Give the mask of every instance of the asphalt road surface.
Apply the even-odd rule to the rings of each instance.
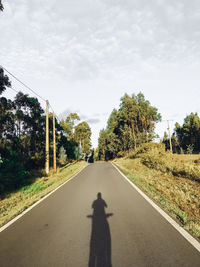
[[[200,266],[200,253],[187,241],[130,185],[110,163],[96,163],[88,166],[81,173],[43,201],[5,230],[0,233],[0,267],[18,266],[31,267],[61,266],[78,267],[113,267],[168,266],[166,267],[175,266]]]

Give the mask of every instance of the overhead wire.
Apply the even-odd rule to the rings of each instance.
[[[2,66],[0,66],[3,70],[4,70],[9,74],[20,83],[29,90],[36,95],[41,99],[44,101],[46,101],[46,100],[31,88],[23,82],[13,74],[4,67]]]
[[[36,95],[37,96],[42,100],[46,102],[47,101],[34,90],[27,85],[18,78],[4,67],[1,64],[0,67],[1,68],[14,78],[16,80],[20,83],[26,88]],[[59,117],[56,114],[50,103],[48,102],[50,107],[54,113],[57,120],[60,122],[60,121]],[[8,88],[10,88],[17,93],[19,93],[19,91],[18,91],[11,86]]]

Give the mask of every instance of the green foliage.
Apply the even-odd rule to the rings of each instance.
[[[1,125],[0,134],[0,141],[1,139],[0,147],[2,151],[2,156],[6,157],[13,153],[13,152],[17,152],[20,162],[23,162],[24,169],[29,169],[39,167],[43,164],[45,157],[45,119],[44,112],[36,98],[29,97],[29,96],[20,92],[15,97],[14,101],[12,101],[3,97],[0,98],[0,121]]]
[[[45,114],[37,98],[19,92],[12,101],[4,97],[0,97],[0,151],[1,155],[0,162],[0,193],[11,191],[16,189],[30,181],[28,174],[29,171],[37,170],[43,168],[45,163],[45,157],[46,119]],[[66,163],[66,150],[67,152],[68,159],[80,159],[79,146],[79,140],[82,144],[82,147],[85,154],[90,154],[90,141],[91,131],[87,123],[83,122],[75,127],[75,121],[80,120],[79,116],[75,113],[71,113],[64,122],[58,123],[57,119],[55,121],[57,148],[59,160],[60,165]],[[5,88],[11,86],[9,79],[0,67],[0,95],[7,89]],[[53,117],[51,112],[49,115],[49,139],[53,141]],[[50,164],[53,160],[52,141],[50,141]],[[76,132],[76,141],[74,137]]]
[[[0,1],[0,11],[3,11],[4,8],[1,0]]]
[[[188,146],[187,144],[187,154],[192,154],[194,149],[194,145],[193,144],[189,144]]]
[[[65,121],[63,120],[61,120],[61,124],[60,122],[62,128],[66,134],[68,138],[68,140],[72,140],[73,138],[74,130],[75,122],[80,120],[80,118],[77,113],[70,113],[68,117],[67,117]]]
[[[63,146],[61,146],[59,152],[59,163],[62,165],[66,164],[67,156],[66,151]]]
[[[177,123],[176,122],[175,129],[175,134],[178,140],[179,146],[185,151],[187,151],[187,153],[199,153],[200,151],[200,118],[197,113],[191,113],[190,115],[186,116],[186,117],[182,126]]]
[[[70,113],[66,120],[62,120],[60,124],[62,129],[61,134],[61,139],[60,139],[62,146],[66,149],[68,157],[68,158],[75,159],[84,159],[85,157],[86,156],[90,154],[91,144],[91,130],[89,126],[86,122],[82,122],[77,125],[76,124],[80,119],[80,118],[77,113]]]
[[[146,153],[140,155],[142,163],[148,167],[154,169],[159,170],[165,172],[167,168],[166,167],[165,162],[164,151],[160,151],[159,149],[154,149],[156,150],[151,150]]]
[[[165,170],[164,159],[165,151],[165,147],[163,144],[153,143],[146,143],[141,146],[134,151],[129,154],[129,158],[133,159],[136,158],[140,158],[142,163],[148,167],[150,168],[162,170],[164,171]]]
[[[75,149],[75,159],[77,160],[79,160],[83,159],[83,155],[81,147],[78,147],[78,145]]]
[[[150,142],[152,143],[146,143],[137,148],[136,150],[129,153],[129,158],[131,158],[131,159],[139,157],[144,154],[147,154],[153,151],[154,153],[155,151],[159,154],[160,152],[160,154],[164,154],[165,150],[165,146],[162,144],[156,143]]]
[[[107,134],[105,130],[103,128],[100,132],[98,141],[99,145],[98,150],[98,159],[101,160],[105,160],[106,156],[104,155],[106,155],[107,141]]]
[[[111,114],[108,120],[106,129],[100,131],[98,148],[99,154],[99,159],[104,160],[112,159],[116,157],[120,157],[128,152],[135,149],[142,144],[152,141],[155,136],[154,131],[155,123],[161,120],[161,115],[158,113],[156,108],[150,105],[149,101],[145,100],[144,96],[141,92],[137,95],[130,96],[126,93],[121,99],[120,106],[118,110],[114,109]]]
[[[26,183],[26,179],[28,174],[28,172],[24,170],[20,163],[13,158],[8,159],[2,158],[0,168],[0,194],[2,194],[5,192],[7,192],[14,189],[18,189],[18,188]]]
[[[171,137],[171,138],[173,153],[182,153],[183,151],[184,150],[180,147],[178,138],[177,137],[174,132]],[[164,145],[165,143],[165,148],[166,150],[170,150],[170,141],[168,136],[166,132],[164,132],[164,136],[162,142]]]
[[[6,87],[11,87],[11,82],[9,80],[8,76],[4,74],[4,70],[0,67],[0,96],[6,89]],[[0,11],[2,6],[1,2],[0,1]]]
[[[34,184],[28,185],[22,187],[21,190],[24,194],[29,194],[34,195],[36,192],[41,191],[50,186],[52,184],[43,184],[38,183]]]
[[[74,136],[74,140],[78,143],[76,144],[80,144],[82,151],[85,155],[89,155],[91,151],[90,152],[91,144],[91,140],[90,142],[91,134],[91,130],[87,122],[82,122],[75,126]]]
[[[95,162],[94,161],[94,154],[95,152],[93,148],[91,152],[91,153],[88,158],[88,162],[91,163]]]

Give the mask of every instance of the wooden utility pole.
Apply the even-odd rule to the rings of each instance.
[[[170,128],[169,120],[167,121],[168,123],[168,132],[169,136],[170,148],[171,154],[173,152],[172,147],[171,137]]]
[[[56,140],[55,125],[55,114],[53,110],[53,169],[55,174],[56,172]]]
[[[46,101],[46,148],[45,163],[45,169],[47,176],[49,173],[49,104],[47,99]]]

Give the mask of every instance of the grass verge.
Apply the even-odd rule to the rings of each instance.
[[[131,180],[157,204],[183,226],[184,229],[188,231],[200,242],[200,186],[199,182],[182,177],[173,176],[173,175],[169,173],[165,173],[165,174],[161,171],[149,168],[142,163],[143,161],[139,158],[132,159],[126,158],[118,159],[113,161],[125,175]]]
[[[0,227],[8,222],[21,213],[33,204],[49,193],[68,180],[86,166],[89,164],[81,160],[81,162],[78,162],[69,164],[62,168],[58,170],[56,174],[51,173],[48,177],[37,178],[34,183],[23,187],[16,192],[8,194],[4,199],[0,201]]]

